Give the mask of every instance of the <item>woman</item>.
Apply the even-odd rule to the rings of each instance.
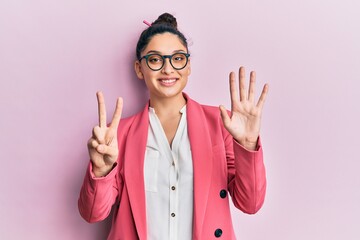
[[[268,88],[266,84],[256,105],[254,98],[255,72],[250,73],[249,90],[245,86],[245,70],[241,67],[239,71],[240,95],[237,91],[234,72],[229,75],[232,107],[230,117],[223,105],[218,108],[199,104],[182,92],[191,72],[190,61],[186,39],[177,29],[176,19],[172,15],[164,13],[142,33],[137,45],[137,59],[135,63],[135,70],[138,78],[144,80],[150,94],[150,100],[142,112],[120,121],[122,109],[122,99],[118,98],[112,122],[107,126],[104,98],[101,92],[97,92],[99,116],[99,125],[93,129],[93,135],[88,142],[88,148],[91,161],[86,173],[79,200],[79,210],[83,218],[89,222],[101,221],[107,217],[114,205],[113,223],[108,239],[218,239],[235,239],[229,207],[229,193],[235,206],[246,213],[255,214],[263,204],[266,186],[265,171],[259,137],[261,114]]]

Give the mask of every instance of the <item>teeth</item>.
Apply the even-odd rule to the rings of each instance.
[[[170,79],[168,80],[161,80],[162,82],[167,83],[172,83],[176,81],[176,79]]]

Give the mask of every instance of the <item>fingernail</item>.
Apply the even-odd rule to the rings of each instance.
[[[100,145],[99,144],[98,150],[99,152],[103,152],[104,150],[104,146]]]

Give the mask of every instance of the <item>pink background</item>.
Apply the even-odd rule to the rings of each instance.
[[[124,96],[124,116],[132,114],[142,108],[147,98],[146,89],[133,72],[134,49],[139,33],[146,28],[142,20],[154,21],[164,10],[175,14],[179,21],[179,27],[191,41],[192,73],[186,92],[201,103],[230,106],[228,86],[228,73],[243,64],[247,70],[256,70],[258,78],[257,92],[266,81],[270,84],[270,91],[263,114],[262,135],[268,179],[268,190],[265,204],[257,215],[249,216],[233,209],[233,219],[238,238],[247,240],[360,239],[360,157],[356,151],[359,147],[360,97],[360,27],[360,1],[307,0],[239,1],[172,1],[166,0],[138,1],[22,0],[1,0],[0,5],[0,87],[1,91],[0,128],[1,165],[0,198],[0,239],[85,239],[90,240],[105,239],[109,226],[109,221],[90,225],[82,220],[77,209],[77,198],[88,160],[86,143],[97,120],[96,90],[103,90],[107,102],[108,116],[112,114],[117,96]]]

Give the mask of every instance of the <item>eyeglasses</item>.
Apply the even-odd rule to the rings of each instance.
[[[163,68],[163,67],[165,63],[165,59],[168,58],[172,67],[177,70],[180,70],[186,67],[190,54],[186,53],[177,53],[170,55],[150,54],[144,56],[139,59],[140,62],[143,59],[145,59],[147,65],[150,69],[154,71],[158,71]]]

